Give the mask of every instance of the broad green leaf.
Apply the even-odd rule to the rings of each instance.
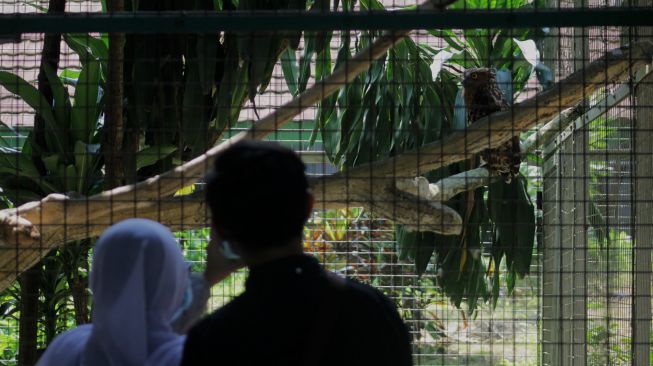
[[[202,91],[199,79],[198,64],[192,61],[188,67],[188,72],[184,92],[182,116],[182,132],[184,144],[190,148],[195,156],[204,152],[207,147],[208,139],[207,140],[208,118],[205,113],[204,97]]]
[[[38,90],[26,81],[18,76],[5,71],[0,71],[0,85],[1,85],[10,92],[20,97],[24,101],[46,120],[46,121],[54,124],[55,122],[54,116],[51,111],[51,106]]]
[[[78,55],[82,64],[84,64],[88,61],[97,61],[106,62],[108,59],[108,48],[102,39],[91,36],[90,34],[65,34],[64,39],[71,49],[73,49]]]
[[[61,71],[61,72],[59,76],[63,83],[70,85],[76,85],[79,77],[82,71],[78,71],[67,68],[66,68]]]
[[[419,277],[425,272],[427,268],[432,256],[435,249],[436,242],[432,233],[422,232],[417,237],[416,242],[415,265],[416,271]]]
[[[295,51],[288,47],[281,55],[281,65],[285,80],[289,90],[293,96],[298,96],[298,83],[299,71],[298,67],[296,63],[296,58]]]
[[[219,35],[203,34],[198,36],[196,45],[197,49],[197,59],[199,70],[199,80],[201,84],[203,95],[209,95],[214,85],[217,51],[219,40]]]
[[[489,196],[490,216],[497,229],[495,244],[501,247],[506,257],[506,264],[510,272],[515,272],[521,277],[529,272],[535,236],[535,216],[534,209],[524,185],[524,178],[520,178],[508,184],[502,181],[489,185]]]
[[[315,77],[316,81],[321,80],[331,74],[331,52],[330,48],[325,48],[323,51],[317,54],[316,58],[315,69],[316,67]]]
[[[52,114],[51,106],[39,91],[26,81],[16,75],[4,71],[0,71],[0,83],[5,89],[21,98],[41,116],[45,122],[46,140],[49,149],[58,152],[65,152],[64,142],[64,132],[58,128],[53,112]]]
[[[417,240],[419,233],[415,231],[410,231],[403,226],[399,225],[396,230],[396,237],[397,243],[399,247],[399,259],[401,260],[414,259],[416,255],[417,249]]]
[[[218,93],[214,103],[215,129],[219,132],[232,125],[237,121],[237,115],[240,111],[240,104],[236,104],[245,97],[246,93],[247,77],[247,70],[243,67],[239,66],[239,62],[236,55],[228,55],[225,65],[225,72],[219,87]]]
[[[85,143],[90,143],[92,136],[96,129],[98,114],[98,96],[100,85],[100,65],[98,61],[94,60],[87,60],[80,74],[77,85],[75,89],[74,103],[71,113],[71,123],[70,127],[72,136],[74,141],[81,141]]]
[[[28,157],[21,153],[16,149],[9,147],[0,147],[0,169],[2,169],[4,173],[10,174],[13,176],[18,176],[36,179],[40,179],[40,175],[38,171],[34,166],[32,161]]]
[[[306,88],[308,81],[310,77],[311,69],[311,61],[315,52],[316,36],[314,33],[306,33],[304,40],[304,50],[303,54],[300,58],[299,64],[299,68],[298,87],[299,93],[302,93]]]
[[[465,42],[455,34],[453,30],[429,30],[429,33],[435,37],[443,39],[450,47],[459,52],[464,50],[465,46]]]
[[[259,93],[264,93],[267,89],[272,78],[272,74],[277,61],[280,56],[281,52],[285,50],[288,46],[283,45],[281,39],[278,37],[274,37],[273,41],[269,50],[268,59],[266,66],[263,70],[262,79],[259,88]]]
[[[76,141],[74,146],[75,160],[75,165],[77,177],[75,188],[76,191],[85,195],[89,186],[89,172],[93,165],[93,158],[90,152],[87,144],[81,141]]]
[[[54,104],[54,116],[60,129],[64,131],[69,127],[69,115],[70,101],[68,93],[62,82],[57,75],[55,69],[54,71],[48,63],[44,63],[43,68],[53,94]]]
[[[66,183],[66,168],[60,155],[56,154],[42,158],[43,162],[47,171],[46,179],[50,180],[59,192],[67,192]]]
[[[78,180],[78,176],[77,171],[74,164],[69,164],[71,165],[66,166],[64,176],[66,180],[65,191],[67,192],[72,191],[76,188],[76,184]],[[63,165],[59,166],[62,167]]]
[[[142,150],[137,153],[137,171],[144,167],[152,165],[156,163],[160,160],[165,158],[178,150],[177,146],[169,145],[165,146],[151,146],[146,148]]]

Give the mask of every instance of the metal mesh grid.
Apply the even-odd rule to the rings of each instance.
[[[587,125],[579,126],[560,141],[557,151],[546,161],[544,175],[540,166],[523,166],[522,171],[532,186],[528,191],[535,203],[538,191],[543,190],[544,219],[540,246],[536,246],[529,277],[517,280],[511,293],[502,288],[495,309],[487,304],[480,305],[472,315],[454,307],[437,283],[438,267],[432,262],[421,277],[410,260],[400,259],[393,218],[382,218],[372,210],[349,207],[338,210],[316,210],[305,231],[304,246],[306,251],[317,256],[326,268],[377,287],[395,301],[413,337],[415,364],[420,365],[463,365],[608,364],[633,364],[631,335],[634,246],[633,187],[633,124],[634,98],[630,96]],[[616,27],[573,28],[556,28],[543,37],[542,62],[553,66],[554,80],[560,80],[622,43],[622,30]],[[325,142],[320,137],[312,144],[317,108],[308,108],[290,124],[267,138],[292,147],[303,157],[311,177],[328,176],[339,171],[325,156]],[[288,90],[281,63],[274,65],[268,90],[244,104],[236,123],[222,138],[232,136],[293,98]],[[25,34],[20,43],[0,45],[0,66],[35,84],[40,64],[43,34]],[[32,108],[4,89],[0,89],[0,119],[11,127],[23,127],[21,136],[26,136],[34,119]],[[203,267],[208,229],[194,229],[176,232],[185,255],[198,271]],[[218,308],[243,291],[246,272],[242,270],[214,288],[210,303],[210,310]],[[6,316],[0,324],[0,348],[4,349],[3,360],[12,365],[17,347],[17,321]],[[72,73],[80,71],[79,57],[62,41],[59,67]],[[411,38],[422,45],[437,48],[445,47],[447,42],[424,31],[413,31]],[[620,85],[606,85],[601,92],[588,95],[586,108],[600,106],[608,95],[619,92]],[[525,83],[517,102],[533,96],[543,87],[534,73]],[[57,321],[57,332],[75,325],[72,302],[64,305],[67,309]],[[100,5],[95,2],[68,3],[67,12],[100,11]],[[595,206],[605,220],[608,233],[601,234],[588,217]],[[2,1],[2,13],[33,12],[29,6]],[[344,32],[335,32],[330,44],[331,60],[334,64]],[[484,240],[480,251],[482,260],[490,264],[491,240]],[[366,42],[365,35],[351,31],[351,43]],[[588,4],[592,7],[616,6],[611,1]],[[502,284],[507,280],[505,262],[500,267]],[[389,9],[414,3],[383,3]],[[40,347],[48,341],[44,329],[39,335]],[[299,58],[305,47],[303,39],[294,55]],[[8,130],[2,137],[22,141]],[[573,2],[557,3],[560,8],[575,7]],[[311,75],[316,72],[317,60],[310,64]],[[197,224],[180,222],[176,229]],[[312,75],[306,85],[310,88],[316,81]],[[542,250],[548,250],[553,256],[539,256]],[[4,300],[8,307],[12,297],[7,295]],[[75,88],[70,86],[69,93],[73,97]],[[157,150],[154,155],[158,158],[163,151]],[[571,314],[571,323],[567,324],[567,314]],[[456,30],[458,37],[465,32]]]

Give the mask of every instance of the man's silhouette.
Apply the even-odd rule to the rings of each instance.
[[[303,228],[312,210],[313,197],[309,191],[303,163],[295,153],[276,144],[259,142],[241,142],[224,151],[217,159],[206,185],[207,201],[212,213],[212,228],[216,240],[227,241],[250,269],[244,293],[200,322],[189,332],[184,351],[182,365],[269,366],[323,365],[336,366],[348,365],[401,366],[412,364],[409,335],[393,303],[378,291],[366,285],[338,277],[324,270],[313,257],[303,254]]]

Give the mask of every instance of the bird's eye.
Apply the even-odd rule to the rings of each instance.
[[[471,76],[472,79],[476,80],[478,78],[478,74],[476,73],[472,73]]]

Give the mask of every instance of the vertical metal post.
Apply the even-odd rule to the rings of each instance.
[[[541,355],[542,365],[558,365],[561,357],[561,337],[560,324],[561,316],[559,287],[561,282],[560,231],[559,211],[560,195],[559,197],[560,157],[559,151],[545,162],[543,169],[543,230],[544,244],[542,248],[542,319],[541,334],[542,340]],[[560,30],[556,28],[551,28],[550,32],[543,42],[542,61],[553,73],[555,78],[560,72]],[[546,0],[545,4],[546,8],[557,9],[560,5],[559,0]],[[545,152],[552,150],[556,147],[552,144],[543,148]]]
[[[651,199],[651,192],[653,192],[653,74],[649,74],[638,85],[635,92],[636,100],[636,105],[634,129],[635,169],[634,179],[635,183],[635,219],[634,270],[632,312],[632,324],[633,365],[649,365],[651,324],[652,320],[651,311],[651,274],[652,264],[651,257],[653,245],[653,203]]]
[[[571,274],[572,288],[571,300],[572,306],[572,319],[571,323],[572,345],[571,365],[585,365],[587,360],[587,300],[588,296],[587,287],[587,221],[586,208],[589,198],[587,187],[589,183],[587,177],[589,173],[586,162],[586,152],[588,148],[588,129],[584,127],[575,132],[573,140],[573,163],[574,169],[571,183],[574,193],[572,239],[573,270]]]
[[[573,327],[574,315],[574,305],[573,301],[575,268],[573,240],[575,227],[574,222],[574,198],[573,181],[574,177],[573,138],[569,137],[560,147],[561,161],[561,173],[559,177],[559,182],[561,195],[560,200],[560,224],[559,228],[560,234],[560,282],[559,286],[560,296],[560,322],[559,331],[561,335],[561,357],[558,366],[574,365],[574,331]]]
[[[542,363],[546,366],[559,365],[561,356],[561,325],[560,302],[561,266],[560,246],[561,242],[560,233],[560,209],[559,205],[560,199],[558,186],[560,182],[561,170],[560,154],[557,153],[545,162],[543,170],[544,181],[543,204],[543,221],[544,243],[542,251],[542,297]],[[551,149],[547,147],[545,151]]]

